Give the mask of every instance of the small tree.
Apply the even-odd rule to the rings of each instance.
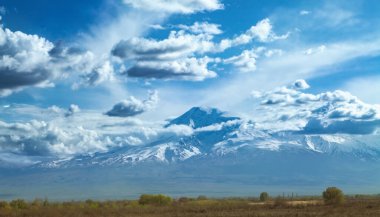
[[[260,195],[260,201],[264,202],[268,200],[269,198],[269,194],[266,192],[262,192]]]
[[[197,198],[197,200],[207,200],[208,199],[207,196],[201,195],[200,194]]]
[[[3,209],[10,209],[10,206],[8,202],[4,201],[0,201],[0,210]]]
[[[160,194],[159,195],[155,195],[143,194],[142,196],[141,194],[139,201],[138,201],[140,205],[168,205],[172,202],[172,198],[168,196]]]
[[[28,206],[27,202],[21,199],[16,199],[18,200],[13,200],[8,204],[14,209],[26,209]]]
[[[344,201],[344,196],[343,192],[339,188],[333,187],[328,187],[323,193],[322,195],[324,200],[325,204],[332,205],[338,205],[343,203]]]
[[[186,197],[180,197],[177,201],[180,203],[185,203],[190,201],[190,199]]]

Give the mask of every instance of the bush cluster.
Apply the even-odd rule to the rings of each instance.
[[[14,209],[24,209],[28,208],[28,204],[25,200],[19,199],[15,200],[14,200],[9,203],[10,206]]]
[[[162,206],[163,205],[167,205],[171,204],[172,200],[172,198],[168,196],[160,194],[156,195],[144,194],[140,196],[139,201],[138,201],[140,205],[158,205]]]
[[[266,192],[262,192],[260,195],[260,201],[264,202],[268,200],[269,198],[269,194]]]
[[[343,203],[344,201],[344,196],[343,192],[339,188],[333,187],[328,187],[323,193],[322,195],[324,200],[325,204],[330,205],[338,205]]]

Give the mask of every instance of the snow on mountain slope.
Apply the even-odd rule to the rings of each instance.
[[[366,141],[360,136],[336,135],[305,135],[302,142],[308,146],[311,150],[322,153],[330,155],[335,155],[340,156],[342,155],[354,157],[358,159],[365,160],[380,160],[380,144],[378,138],[373,138],[372,141],[368,140]]]
[[[364,161],[369,160],[380,160],[380,143],[377,136],[367,137],[347,135],[325,135],[321,134],[311,135],[307,135],[295,132],[271,132],[257,128],[254,122],[250,121],[244,121],[237,117],[228,117],[222,112],[216,109],[194,107],[184,114],[177,118],[170,121],[165,127],[176,125],[189,125],[195,130],[191,136],[173,136],[166,138],[162,138],[152,143],[138,146],[127,146],[104,153],[100,153],[90,156],[80,156],[73,158],[41,163],[41,167],[65,167],[88,166],[131,165],[135,165],[145,162],[173,163],[178,162],[185,162],[190,159],[208,159],[212,160],[217,159],[223,160],[224,157],[230,155],[244,155],[253,156],[259,152],[269,155],[275,152],[292,152],[297,159],[297,154],[302,155],[305,151],[337,158],[345,157],[350,159],[352,158]]]
[[[90,156],[81,156],[70,159],[53,161],[52,162],[42,163],[41,166],[50,168],[65,167],[88,166],[96,166],[119,165],[133,165],[142,162],[154,162],[167,163],[186,160],[190,158],[201,154],[196,140],[188,141],[188,138],[181,138],[176,141],[162,141],[142,147],[126,147],[114,150],[110,152],[100,153]]]

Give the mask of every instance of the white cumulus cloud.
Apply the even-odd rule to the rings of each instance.
[[[216,10],[223,9],[224,5],[218,1],[220,0],[156,0],[152,1],[148,0],[124,0],[124,3],[138,9],[163,13],[173,13],[188,14],[205,11],[212,11]]]
[[[256,23],[258,24],[254,25],[244,33],[235,37],[236,38],[230,39],[225,39],[221,41],[220,46],[223,49],[225,49],[236,46],[250,43],[254,40],[257,40],[261,42],[267,42],[284,39],[288,38],[289,34],[289,33],[282,35],[278,35],[274,33],[272,24],[271,23],[270,19],[266,18]]]
[[[110,116],[119,117],[129,117],[138,115],[150,110],[154,108],[158,102],[159,98],[158,97],[158,93],[157,91],[153,91],[149,93],[149,95],[148,99],[142,101],[132,96],[127,100],[125,100],[113,106],[113,107],[110,111],[106,112],[106,115]]]
[[[69,117],[75,114],[76,113],[80,112],[80,109],[78,105],[72,104],[71,104],[68,109],[65,115],[67,117]],[[57,108],[55,107],[51,108],[54,110],[57,110]]]
[[[380,105],[374,105],[365,103],[348,92],[339,90],[324,92],[317,94],[304,93],[303,90],[310,86],[303,80],[299,80],[287,87],[281,87],[274,90],[255,95],[261,100],[262,106],[266,107],[267,111],[268,119],[274,123],[278,120],[289,122],[296,121],[301,132],[309,134],[317,134],[321,133],[326,134],[344,133],[351,134],[367,134],[374,133],[376,129],[380,127]]]
[[[0,25],[0,96],[6,96],[11,94],[16,91],[19,91],[27,87],[34,87],[45,88],[54,86],[54,81],[60,79],[65,79],[74,75],[78,75],[83,79],[82,84],[92,85],[96,85],[102,82],[112,80],[113,76],[113,65],[107,61],[100,67],[93,53],[78,47],[68,46],[64,46],[61,42],[54,44],[44,38],[37,35],[31,35],[18,31],[14,32]]]
[[[300,80],[296,80],[293,84],[293,86],[295,89],[299,89],[302,90],[310,88],[309,84],[304,80],[302,79],[298,79]]]
[[[51,59],[49,52],[54,46],[52,43],[43,38],[36,35],[30,35],[20,32],[13,32],[0,26],[0,93],[3,95],[11,94],[13,90],[22,88],[26,86],[31,86],[40,84],[54,78],[56,75],[50,70],[48,64]]]
[[[231,57],[227,59],[224,60],[224,63],[231,64],[235,66],[239,71],[244,72],[251,72],[256,70],[256,61],[258,57],[258,54],[253,50],[244,50],[240,55]]]
[[[216,35],[221,34],[224,32],[220,29],[220,25],[206,22],[195,22],[194,24],[190,26],[184,25],[179,25],[178,27],[185,30],[189,31],[196,34],[203,34],[201,33],[212,35]]]
[[[218,58],[209,58],[205,55],[220,53],[232,47],[248,44],[254,40],[262,42],[267,42],[287,37],[288,35],[278,36],[273,32],[273,28],[268,18],[264,19],[253,26],[245,33],[233,39],[224,39],[220,41],[215,41],[215,36],[222,33],[219,25],[206,22],[195,22],[192,26],[179,25],[180,30],[176,31],[171,31],[167,39],[160,40],[145,38],[134,38],[123,40],[116,44],[112,50],[112,55],[118,57],[132,66],[127,69],[125,74],[132,77],[186,80],[201,80],[216,77],[216,73],[208,68],[208,62],[231,64],[237,67],[241,72],[255,71],[257,54],[255,54],[256,50],[249,51],[245,51],[241,54],[222,61]],[[266,52],[265,56],[269,57],[281,53],[280,50],[273,49]]]
[[[156,78],[161,79],[180,79],[197,81],[201,81],[207,78],[212,78],[217,76],[216,72],[208,69],[208,64],[213,60],[206,57],[204,58],[187,58],[179,59],[171,61],[160,62],[152,61],[143,61],[139,62],[134,66],[128,70],[127,74],[131,77]]]
[[[114,67],[110,61],[106,60],[105,62],[101,64],[94,67],[94,68],[87,72],[82,73],[80,77],[80,81],[73,84],[73,89],[77,89],[82,86],[95,86],[108,81],[113,81],[115,80],[114,71]]]
[[[81,127],[71,128],[64,129],[57,125],[56,124],[43,121],[29,121],[31,122],[19,123],[11,123],[11,124],[0,122],[0,146],[3,152],[13,152],[21,155],[34,156],[43,156],[56,155],[60,156],[71,155],[77,153],[91,153],[99,151],[104,151],[110,143],[105,140],[95,131],[85,129]]]

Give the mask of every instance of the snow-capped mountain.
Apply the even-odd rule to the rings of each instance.
[[[174,125],[186,125],[190,126],[194,129],[222,123],[234,120],[238,120],[241,118],[235,117],[231,117],[225,116],[225,113],[224,113],[219,110],[215,108],[210,108],[194,107],[182,115],[175,119],[171,120],[167,126]]]
[[[43,162],[38,166],[52,168],[108,166],[137,165],[143,163],[158,163],[171,164],[191,162],[195,165],[197,161],[226,161],[232,156],[241,156],[241,164],[245,161],[255,161],[255,157],[259,153],[265,155],[271,155],[281,153],[285,156],[290,153],[294,159],[298,158],[303,159],[303,155],[306,153],[338,159],[353,159],[361,161],[375,161],[380,160],[380,142],[376,136],[369,136],[365,137],[348,135],[306,135],[301,133],[289,131],[283,132],[272,132],[257,128],[254,122],[250,121],[245,121],[237,117],[229,117],[224,113],[214,108],[208,108],[194,107],[179,117],[169,121],[164,127],[169,127],[175,125],[185,125],[190,127],[194,130],[191,136],[170,136],[147,144],[136,146],[130,146],[114,149],[108,152],[89,155],[78,156],[73,158],[59,159],[48,162]]]
[[[264,190],[276,192],[298,192],[306,194],[314,194],[327,186],[338,186],[348,190],[352,193],[378,193],[380,161],[380,141],[378,135],[320,134],[306,134],[302,131],[272,131],[264,129],[257,123],[228,115],[215,109],[197,107],[190,110],[179,117],[162,124],[162,129],[170,131],[174,129],[186,129],[186,134],[164,133],[154,137],[149,143],[136,145],[126,145],[104,152],[65,158],[41,159],[40,163],[27,168],[13,169],[5,168],[0,170],[0,185],[21,196],[30,191],[29,186],[33,186],[33,192],[28,194],[42,197],[71,199],[71,195],[82,192],[81,198],[114,198],[137,197],[143,193],[165,193],[175,196],[189,195],[194,196],[205,194],[215,196],[226,196],[241,195],[252,196]],[[50,189],[47,194],[41,195],[46,189],[46,185]]]

